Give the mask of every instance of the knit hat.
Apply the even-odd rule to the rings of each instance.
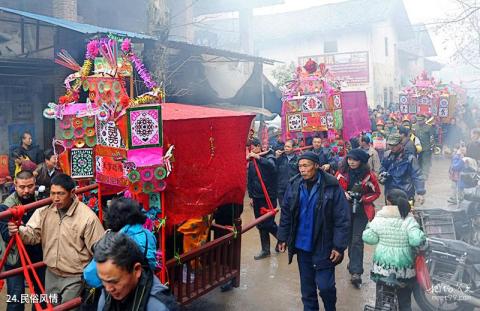
[[[23,170],[33,172],[36,168],[37,166],[33,161],[29,160],[23,160],[21,166],[21,170]]]
[[[347,159],[349,158],[359,161],[363,163],[367,163],[370,156],[369,155],[369,154],[362,149],[360,148],[356,148],[351,150],[350,150],[347,155]]]
[[[317,164],[321,164],[319,163],[320,161],[319,156],[315,153],[311,151],[308,151],[299,156],[299,161],[304,159],[309,160]]]

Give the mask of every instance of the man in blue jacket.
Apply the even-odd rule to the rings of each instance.
[[[423,196],[426,192],[425,187],[425,178],[419,165],[417,159],[413,154],[406,152],[402,143],[402,139],[398,133],[394,133],[388,137],[387,144],[390,150],[385,153],[381,169],[380,168],[379,180],[385,187],[385,196],[391,189],[399,189],[405,191],[412,202],[415,198],[415,194],[417,194],[417,200],[421,205],[425,201]]]
[[[292,178],[286,192],[281,212],[280,225],[278,230],[279,250],[283,252],[288,247],[290,264],[295,253],[297,256],[301,285],[302,300],[305,311],[319,310],[317,290],[319,291],[326,311],[332,311],[336,309],[335,266],[342,261],[344,252],[348,245],[350,233],[351,211],[343,191],[335,177],[321,170],[318,155],[312,152],[306,152],[298,158],[300,174]]]

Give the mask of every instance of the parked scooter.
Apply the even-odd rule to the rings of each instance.
[[[430,274],[432,288],[425,291],[417,285],[414,289],[414,297],[421,310],[430,311],[436,310],[463,311],[470,311],[477,307],[480,307],[480,248],[468,244],[462,241],[456,240],[433,238],[427,238],[425,253]]]
[[[478,186],[478,175],[474,174],[463,175],[465,185],[471,186],[463,192],[461,201],[451,208],[447,209],[428,209],[420,208],[415,210],[415,214],[428,238],[426,243],[425,256],[431,277],[432,288],[426,291],[417,286],[414,290],[414,297],[421,310],[431,311],[436,310],[469,311],[480,307],[480,246],[480,224],[480,186]]]

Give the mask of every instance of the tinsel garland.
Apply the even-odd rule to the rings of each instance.
[[[147,104],[152,102],[157,101],[157,98],[153,96],[149,95],[143,95],[145,96],[138,97],[130,101],[130,107],[135,107],[139,105]]]
[[[137,71],[137,72],[142,79],[146,87],[151,90],[152,89],[157,86],[156,82],[152,79],[150,72],[145,68],[145,66],[139,57],[137,56],[132,52],[128,55],[130,61],[134,64]]]
[[[93,64],[93,63],[91,59],[87,59],[85,60],[80,73],[81,73],[81,77],[84,78],[88,76],[92,68]]]

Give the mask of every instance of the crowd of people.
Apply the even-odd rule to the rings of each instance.
[[[425,236],[410,211],[413,206],[423,204],[426,191],[425,183],[430,173],[433,155],[442,153],[452,158],[451,176],[460,171],[475,170],[480,152],[480,129],[476,127],[479,119],[476,110],[459,112],[456,118],[462,118],[461,123],[452,118],[448,124],[441,123],[427,115],[404,117],[397,112],[378,107],[370,111],[371,131],[364,132],[346,141],[339,139],[329,141],[324,133],[315,133],[311,136],[283,141],[281,133],[277,131],[268,146],[262,146],[260,140],[254,139],[250,140],[248,191],[256,217],[260,217],[266,194],[274,201],[278,201],[281,208],[280,221],[278,227],[273,218],[258,227],[260,234],[261,252],[253,258],[257,260],[270,256],[270,242],[269,231],[276,239],[276,252],[289,251],[289,263],[296,253],[300,275],[302,300],[305,310],[319,310],[317,289],[323,302],[325,310],[335,310],[336,295],[334,267],[343,260],[344,252],[348,251],[348,269],[353,287],[361,288],[364,265],[364,243],[377,245],[371,275],[374,282],[393,273],[406,285],[399,294],[400,310],[411,310],[411,292],[415,275],[414,264],[415,254],[413,248],[423,244]],[[455,191],[451,199],[457,199],[463,185],[453,177]],[[386,202],[377,202],[383,190]],[[258,165],[261,179],[255,171],[254,165]],[[468,138],[466,128],[473,128]],[[397,245],[404,245],[397,255]],[[375,208],[375,200],[379,206],[384,205],[382,209]],[[261,183],[268,191],[262,192]]]
[[[435,124],[433,119],[423,115],[406,118],[379,106],[370,113],[372,129],[346,141],[339,138],[330,141],[322,131],[301,139],[285,139],[278,131],[267,146],[253,136],[248,142],[247,187],[251,205],[256,219],[279,205],[281,215],[278,224],[273,216],[258,224],[260,251],[253,259],[261,260],[271,255],[271,235],[275,241],[275,252],[288,252],[288,263],[296,255],[300,275],[301,293],[304,310],[319,310],[318,291],[326,311],[336,309],[335,267],[348,255],[348,268],[353,288],[361,289],[364,278],[364,243],[377,245],[370,275],[375,282],[394,274],[405,284],[398,296],[401,310],[411,310],[411,291],[414,281],[414,248],[422,244],[425,236],[409,210],[416,204],[424,204],[425,182],[429,175],[433,157],[440,145],[443,153],[452,155],[450,174],[454,187],[451,202],[461,198],[463,186],[458,176],[464,171],[476,171],[480,153],[480,128],[473,127],[468,138],[461,123],[468,122],[468,117],[457,123],[453,118],[449,124]],[[74,195],[75,181],[58,168],[58,158],[52,150],[42,151],[34,145],[30,133],[23,133],[20,145],[11,149],[9,168],[14,181],[12,191],[0,206],[0,211],[19,205],[31,203],[48,196],[53,200],[52,204],[24,214],[18,222],[0,221],[0,231],[4,247],[17,233],[26,246],[27,253],[33,262],[43,261],[47,266],[36,270],[48,294],[57,297],[52,303],[58,305],[79,296],[85,297],[83,308],[95,310],[175,310],[177,306],[173,298],[155,275],[157,243],[155,236],[143,227],[146,217],[139,203],[124,197],[115,198],[108,204],[103,225],[95,213]],[[7,279],[7,292],[10,297],[21,297],[25,290],[23,273]],[[5,270],[22,267],[18,252],[13,252],[8,258]],[[24,310],[24,305],[19,299],[8,303],[7,310]],[[222,225],[221,207],[214,218]],[[229,226],[233,215],[223,217]],[[232,287],[229,282],[221,290],[228,290]],[[382,192],[386,201],[379,202]],[[476,111],[467,114],[476,116]],[[41,292],[37,285],[34,291]]]
[[[47,300],[53,305],[59,305],[80,296],[83,300],[80,310],[175,310],[179,307],[167,287],[163,286],[154,272],[157,267],[157,241],[153,233],[143,227],[146,217],[139,203],[125,197],[113,198],[105,212],[104,224],[101,223],[95,212],[75,195],[76,182],[69,176],[63,173],[59,168],[57,155],[51,150],[42,151],[33,144],[32,137],[29,133],[23,133],[20,145],[11,147],[9,167],[13,182],[12,192],[0,203],[0,211],[4,211],[12,207],[32,203],[49,196],[53,201],[51,205],[28,211],[17,221],[5,219],[0,220],[1,246],[3,250],[15,235],[19,235],[32,262],[44,262],[46,266],[35,269],[40,281],[44,286],[48,299],[22,299],[25,295],[25,278],[23,273],[7,278],[7,311],[23,311],[27,302],[41,302],[42,309],[47,307]],[[16,245],[6,260],[5,271],[21,267],[22,262]],[[30,293],[30,297],[38,297],[41,292],[41,287],[33,281],[34,290],[37,296]]]

